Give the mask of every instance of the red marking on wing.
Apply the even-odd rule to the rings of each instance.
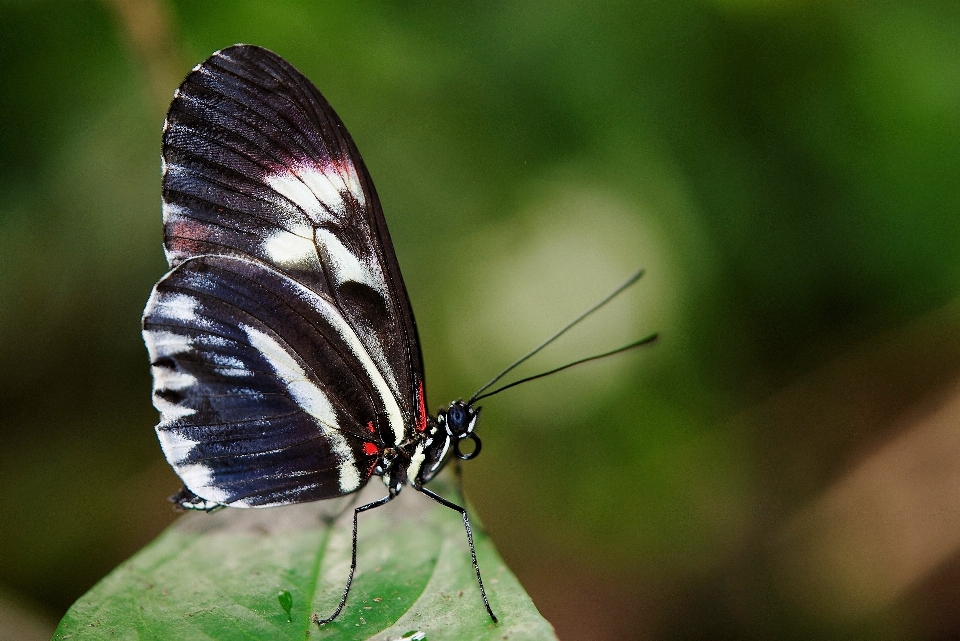
[[[375,433],[375,430],[373,421],[369,421],[366,427],[367,431],[371,433]]]
[[[420,432],[426,431],[427,425],[427,413],[425,405],[424,390],[422,381],[420,381],[418,391],[418,411],[416,429]]]
[[[211,226],[192,219],[180,217],[174,217],[165,222],[165,242],[170,250],[174,255],[181,254],[187,255],[204,253],[209,243],[214,239],[215,233]]]
[[[379,449],[377,445],[371,442],[365,442],[363,445],[364,454],[369,455],[376,455],[379,453]]]

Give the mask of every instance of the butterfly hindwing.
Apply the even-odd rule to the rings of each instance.
[[[206,499],[235,506],[255,506],[317,500],[355,491],[369,477],[381,448],[393,438],[383,426],[401,410],[355,334],[332,303],[263,263],[227,257],[201,257],[183,262],[158,283],[149,301],[144,319],[144,334],[152,362],[155,404],[162,414],[157,430],[166,456],[191,491]],[[378,436],[385,431],[391,437],[385,442]]]
[[[253,259],[270,266],[332,302],[358,336],[396,398],[405,425],[418,425],[420,404],[417,392],[423,381],[421,358],[413,315],[374,186],[354,144],[338,116],[312,84],[286,61],[262,48],[240,44],[218,52],[191,72],[178,90],[165,121],[163,143],[164,174],[163,181],[165,250],[172,268],[195,256],[218,255]]]

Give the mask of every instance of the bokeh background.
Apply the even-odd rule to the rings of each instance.
[[[159,144],[162,118],[176,85],[193,65],[232,42],[259,43],[285,56],[314,81],[346,121],[378,186],[423,338],[431,407],[465,395],[642,266],[648,271],[639,284],[523,370],[528,374],[660,331],[660,344],[523,386],[483,403],[483,455],[466,466],[467,492],[503,555],[562,639],[956,639],[960,631],[960,4],[947,1],[684,0],[612,1],[377,2],[124,0],[1,0],[0,5],[0,638],[42,638],[75,598],[176,518],[164,499],[179,486],[158,448],[139,318],[151,286],[165,270],[161,249]]]

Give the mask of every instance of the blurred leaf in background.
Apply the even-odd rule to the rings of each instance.
[[[157,447],[139,316],[151,285],[164,272],[159,211],[159,127],[173,89],[190,67],[225,45],[247,41],[278,51],[311,78],[346,121],[376,182],[419,322],[432,406],[469,394],[498,369],[556,329],[641,265],[648,271],[638,287],[517,374],[532,373],[659,330],[663,340],[656,346],[515,389],[484,403],[484,455],[466,467],[466,488],[505,559],[561,638],[940,638],[960,629],[960,541],[955,541],[960,423],[952,413],[960,362],[960,4],[944,2],[745,0],[617,2],[216,2],[3,0],[0,4],[0,520],[0,586],[55,615],[174,519],[163,499],[179,485]]]

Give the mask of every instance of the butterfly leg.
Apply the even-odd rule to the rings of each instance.
[[[355,508],[353,520],[352,547],[352,561],[349,576],[345,586],[341,600],[334,613],[330,616],[321,620],[316,613],[313,616],[313,620],[318,626],[331,622],[340,614],[346,603],[349,591],[351,587],[357,564],[357,546],[358,524],[358,515],[362,512],[384,505],[395,497],[397,493],[392,493],[376,501]]]
[[[418,490],[438,503],[456,511],[462,516],[470,549],[472,562],[476,575],[482,598],[487,611],[492,620],[496,623],[499,621],[493,613],[484,589],[476,555],[472,532],[466,509],[447,500],[427,488],[414,486]]]
[[[355,506],[359,499],[360,493],[356,492],[352,494],[350,499],[344,502],[343,506],[335,509],[332,514],[323,514],[319,517],[322,522],[329,526],[335,522],[344,514]]]
[[[463,484],[462,463],[460,459],[455,457],[453,460],[454,466],[454,472],[459,500],[460,504],[466,504],[463,488]]]

